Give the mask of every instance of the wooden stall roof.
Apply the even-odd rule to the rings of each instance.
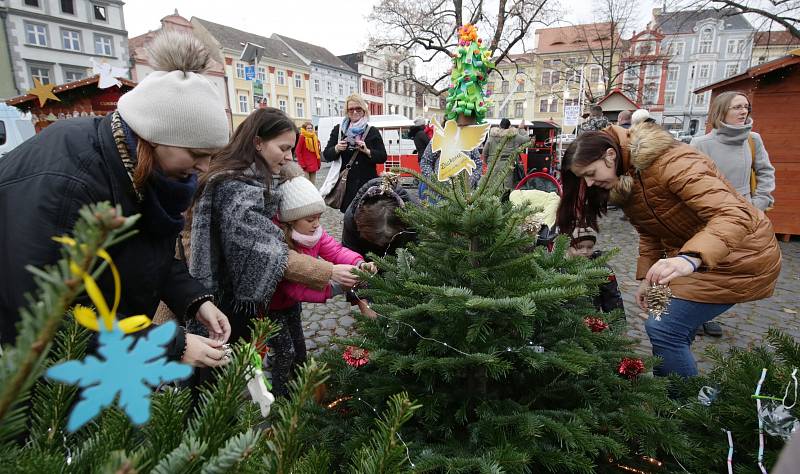
[[[60,85],[53,88],[53,92],[56,94],[75,89],[97,84],[99,81],[100,75],[94,75],[84,79]],[[30,101],[37,100],[37,96],[32,94],[26,94],[9,99],[4,102],[8,105],[15,106]],[[131,88],[135,87],[137,83],[124,78],[117,78],[122,84],[124,86]]]

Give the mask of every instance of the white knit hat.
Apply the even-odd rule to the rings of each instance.
[[[281,174],[283,181],[276,187],[281,196],[281,202],[279,216],[280,222],[290,222],[310,216],[323,213],[327,207],[317,188],[308,179],[304,177],[302,169],[296,163],[288,163],[282,167]]]
[[[155,144],[188,148],[221,148],[229,142],[230,131],[224,102],[211,82],[200,74],[207,69],[210,61],[209,53],[200,41],[189,34],[166,30],[154,38],[147,50],[150,62],[156,70],[148,75],[132,90],[123,95],[118,102],[118,110],[122,118],[139,137]]]

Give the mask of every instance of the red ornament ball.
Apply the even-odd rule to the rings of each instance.
[[[600,318],[596,317],[586,317],[584,320],[585,325],[593,332],[598,333],[596,332],[601,332],[605,330],[609,327],[607,323]]]
[[[348,346],[343,354],[343,358],[346,362],[349,365],[357,368],[366,365],[369,361],[369,351],[365,349],[357,347],[352,346]]]
[[[625,357],[627,358],[623,358],[619,365],[618,370],[619,375],[624,376],[631,380],[635,379],[639,375],[644,372],[645,368],[644,362],[640,359],[629,358]]]

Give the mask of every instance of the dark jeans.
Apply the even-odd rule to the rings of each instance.
[[[268,356],[272,379],[273,393],[277,396],[288,397],[288,382],[294,370],[305,362],[307,355],[304,336],[300,320],[302,309],[301,305],[297,304],[289,309],[269,312],[269,318],[281,325],[280,331],[267,341],[271,351]]]
[[[696,328],[706,322],[710,321],[730,308],[733,304],[719,304],[695,302],[671,297],[666,314],[658,321],[651,317],[645,323],[646,330],[651,342],[653,354],[662,358],[662,363],[654,369],[654,376],[665,376],[673,372],[683,377],[697,376],[697,366],[690,347],[693,341]]]

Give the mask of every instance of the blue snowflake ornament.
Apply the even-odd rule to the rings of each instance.
[[[192,372],[191,366],[168,361],[164,355],[166,345],[174,336],[177,326],[172,320],[152,329],[148,334],[138,337],[126,336],[116,323],[111,331],[100,330],[98,354],[103,358],[88,356],[82,361],[70,360],[51,367],[46,373],[47,377],[60,382],[79,385],[83,389],[81,400],[74,406],[67,424],[68,431],[73,432],[95,417],[119,395],[119,405],[136,425],[149,421],[151,388],[163,383],[187,378]]]

